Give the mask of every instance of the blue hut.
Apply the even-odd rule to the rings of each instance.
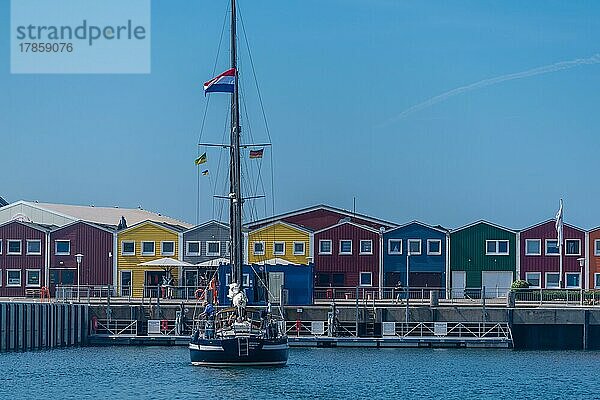
[[[279,303],[281,294],[283,297],[283,304],[290,305],[310,305],[313,301],[313,265],[305,265],[286,264],[284,260],[278,260],[284,263],[244,265],[242,270],[243,276],[243,286],[247,296],[249,305],[264,305],[269,301],[273,303]],[[223,265],[218,268],[219,284],[218,297],[220,305],[227,305],[231,302],[227,297],[231,273],[231,265]]]
[[[383,278],[385,287],[393,287],[402,281],[402,286],[419,288],[425,287],[446,288],[446,269],[448,264],[448,246],[449,238],[447,230],[439,226],[435,227],[417,221],[413,221],[404,225],[385,231],[383,235]],[[407,269],[407,259],[409,270],[408,281],[406,275]]]

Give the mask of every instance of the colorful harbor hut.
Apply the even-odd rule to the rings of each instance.
[[[406,224],[388,230],[383,233],[383,278],[385,287],[396,287],[400,281],[403,287],[409,287],[421,288],[425,287],[446,288],[446,270],[448,263],[448,251],[449,235],[447,230],[441,227],[436,227],[417,221],[413,221]],[[409,275],[407,281],[407,261],[408,263]]]
[[[24,297],[28,295],[38,296],[40,288],[47,285],[47,274],[46,267],[48,263],[49,252],[48,245],[48,235],[53,226],[20,221],[12,221],[0,225],[0,297]]]
[[[183,232],[183,260],[194,265],[193,267],[189,267],[183,268],[183,285],[191,288],[195,286],[199,287],[205,285],[207,281],[218,265],[222,264],[222,261],[212,262],[214,260],[221,260],[229,257],[230,247],[230,230],[228,225],[219,221],[211,220]]]
[[[583,229],[567,224],[563,224],[563,238],[564,238],[562,255],[563,265],[563,277],[560,276],[560,259],[555,220],[548,220],[522,230],[520,234],[520,278],[529,282],[531,288],[582,288],[585,280],[585,259],[586,255],[585,244],[586,233]]]
[[[451,296],[455,298],[467,296],[480,296],[484,287],[486,297],[504,297],[517,277],[516,271],[517,261],[517,236],[515,231],[510,229],[484,220],[481,220],[451,231],[450,236],[450,244]]]
[[[352,222],[348,220],[344,220],[336,225],[314,232],[314,240],[316,248],[315,255],[315,273],[316,277],[315,288],[340,287],[352,287],[377,288],[380,282],[381,260],[380,256],[381,234],[379,230]]]
[[[600,227],[596,227],[588,231],[587,235],[588,247],[587,267],[588,271],[587,277],[588,281],[586,287],[589,289],[600,290]]]
[[[247,259],[249,264],[261,264],[268,260],[277,258],[295,265],[310,265],[313,261],[313,254],[312,231],[301,226],[281,221],[276,221],[271,223],[250,231],[247,233],[248,240]]]
[[[180,286],[181,268],[166,268],[159,266],[149,266],[139,265],[146,262],[166,257],[181,260],[181,250],[185,228],[181,226],[151,221],[144,221],[117,232],[117,264],[119,295],[137,297],[157,297],[159,285],[165,285]]]
[[[112,226],[104,226],[85,221],[77,221],[55,229],[50,232],[49,290],[53,294],[58,285],[67,286],[74,285],[78,282],[85,287],[104,287],[108,290],[108,285],[113,285],[116,280],[116,261],[114,237],[116,229]],[[77,262],[77,254],[83,255],[79,264]]]

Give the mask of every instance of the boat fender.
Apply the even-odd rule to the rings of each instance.
[[[161,321],[161,329],[164,331],[168,331],[168,321],[165,319]]]
[[[195,291],[194,295],[197,300],[199,300],[203,297],[204,293],[204,291],[200,288],[199,288]]]
[[[98,327],[98,318],[95,316],[93,316],[91,320],[92,326],[92,331],[95,333],[97,331]]]

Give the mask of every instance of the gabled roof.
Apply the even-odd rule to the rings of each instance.
[[[386,230],[384,233],[385,234],[408,226],[414,224],[420,225],[429,229],[435,230],[445,234],[449,233],[449,230],[438,225],[439,226],[432,226],[416,220],[414,220],[399,226]]]
[[[45,211],[54,213],[61,216],[77,220],[83,220],[99,224],[110,225],[117,225],[123,216],[129,225],[134,225],[140,222],[148,220],[186,227],[186,228],[193,227],[189,223],[146,210],[139,208],[135,209],[114,207],[102,207],[45,203],[25,201],[19,201],[10,205],[24,204]]]
[[[7,222],[0,225],[0,228],[13,223],[17,223],[43,232],[48,233],[55,228],[57,227],[53,225],[50,225],[40,224],[24,221],[16,220],[12,220]]]
[[[78,224],[83,224],[99,229],[103,230],[112,234],[116,232],[116,227],[112,225],[105,225],[93,223],[88,221],[78,220],[65,225],[59,227],[55,227],[52,231],[52,233],[57,232],[61,230],[72,226]]]
[[[177,225],[173,225],[154,221],[150,220],[146,220],[138,223],[134,225],[129,226],[122,230],[118,231],[119,234],[135,229],[145,224],[150,224],[155,226],[164,228],[171,231],[175,233],[179,233],[185,231],[186,229],[185,227]]]
[[[469,228],[482,223],[496,228],[511,232],[511,233],[515,233],[518,231],[499,225],[495,224],[485,220],[478,220],[478,221],[468,224],[456,229],[450,231],[450,233],[455,233],[462,230]]]
[[[346,224],[349,224],[361,229],[367,230],[375,233],[379,233],[380,232],[376,229],[372,228],[371,227],[359,224],[349,221],[343,221],[339,223],[314,232],[314,234],[316,234],[333,229]]]
[[[217,225],[227,230],[229,230],[229,225],[223,222],[215,220],[210,220],[205,222],[187,229],[186,232],[188,232],[192,231],[206,227],[210,225]]]
[[[277,215],[259,220],[253,221],[244,225],[249,227],[252,226],[264,224],[283,219],[319,210],[323,210],[341,214],[348,217],[352,217],[374,223],[389,227],[397,226],[395,223],[361,214],[323,204],[321,204]]]
[[[283,225],[288,227],[292,229],[298,230],[309,234],[313,232],[313,230],[299,225],[283,221],[278,220],[265,225],[263,225],[255,229],[249,231],[248,233],[251,234],[261,231],[273,226],[278,225]]]
[[[555,219],[550,219],[543,221],[534,225],[521,229],[520,232],[528,231],[551,222],[551,223],[555,224]],[[573,225],[565,223],[563,223],[563,225],[576,230],[583,232],[585,232],[585,229],[577,227]]]

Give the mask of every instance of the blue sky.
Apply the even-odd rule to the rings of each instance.
[[[268,119],[273,148],[267,150],[262,167],[267,194],[271,197],[269,157],[273,157],[274,202],[277,213],[321,203],[350,209],[356,196],[357,211],[401,223],[414,219],[455,228],[481,218],[518,229],[554,216],[560,197],[565,198],[565,221],[588,228],[600,225],[600,185],[594,185],[598,173],[600,77],[600,63],[505,82],[460,94],[400,119],[393,119],[406,109],[452,89],[483,80],[564,61],[591,57],[600,52],[600,3],[592,1],[425,1],[367,0],[241,1],[240,5]],[[0,37],[0,194],[10,200],[24,199],[75,204],[140,206],[192,222],[196,220],[196,169],[193,165],[206,101],[201,84],[211,77],[227,1],[152,1],[152,74],[142,75],[10,75],[8,27]],[[251,129],[244,125],[245,140],[267,141],[246,50],[242,48],[241,72]],[[212,96],[202,141],[219,142],[222,137],[227,104],[226,95]],[[213,217],[212,183],[222,187],[222,174],[217,176],[219,152],[209,149],[210,178],[202,177],[201,221]],[[0,2],[0,27],[9,26],[8,1]],[[255,203],[260,216],[271,212],[271,199]],[[228,67],[226,46],[219,55],[218,72]]]

